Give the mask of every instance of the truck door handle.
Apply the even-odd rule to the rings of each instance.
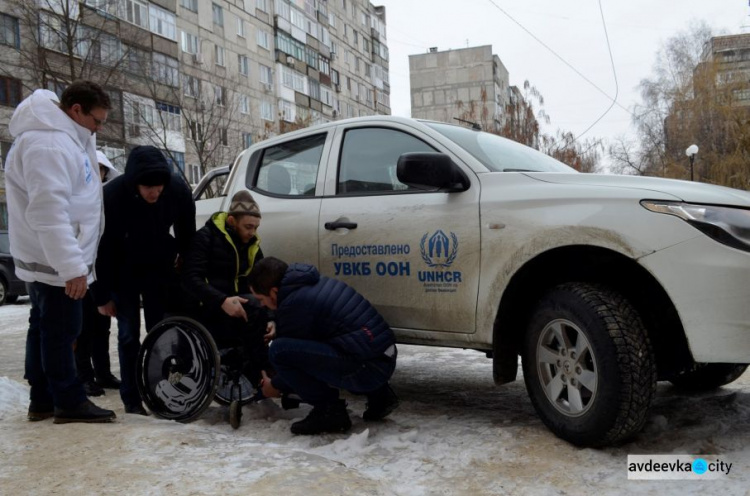
[[[359,224],[352,222],[328,222],[324,224],[325,230],[335,230],[339,228],[350,229],[356,229]]]

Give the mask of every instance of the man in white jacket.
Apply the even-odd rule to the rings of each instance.
[[[26,347],[25,376],[31,386],[28,419],[34,421],[54,416],[54,423],[83,422],[109,422],[115,418],[114,412],[100,408],[87,399],[81,382],[77,379],[73,344],[81,330],[82,300],[94,279],[93,268],[98,243],[103,227],[102,186],[99,178],[94,134],[107,118],[110,100],[101,87],[89,81],[76,81],[66,89],[59,100],[53,92],[38,89],[16,107],[8,129],[15,139],[6,163],[6,191],[9,219],[10,250],[15,262],[17,276],[28,283],[31,307]]]

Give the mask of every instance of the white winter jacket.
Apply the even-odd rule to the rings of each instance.
[[[66,281],[87,274],[89,285],[93,280],[93,269],[98,243],[103,227],[102,186],[99,177],[94,137],[88,129],[79,125],[59,108],[57,95],[47,90],[36,90],[32,95],[19,104],[10,122],[9,129],[15,140],[8,156],[5,175],[10,237],[10,250],[15,262],[17,277],[28,282],[41,282],[56,286],[64,286]]]

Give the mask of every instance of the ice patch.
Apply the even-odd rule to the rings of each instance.
[[[28,386],[22,384],[12,380],[7,377],[0,377],[0,421],[10,417],[14,417],[24,412],[28,404],[29,392]]]

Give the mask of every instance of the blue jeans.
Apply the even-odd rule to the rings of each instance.
[[[345,355],[329,344],[315,341],[290,338],[277,338],[271,344],[269,351],[269,358],[276,372],[273,382],[274,386],[286,393],[293,392],[299,395],[301,400],[314,406],[321,406],[335,401],[339,395],[338,389],[344,389],[355,394],[365,394],[375,390],[388,382],[395,368],[396,359],[385,357],[364,361]]]
[[[43,405],[50,405],[62,409],[72,409],[84,402],[86,397],[83,387],[77,377],[73,345],[81,330],[82,320],[82,300],[74,300],[65,295],[65,288],[52,286],[38,282],[28,284],[31,307],[26,345],[25,376],[31,386],[30,393],[30,401]]]
[[[115,293],[113,297],[117,312],[116,317],[118,325],[118,351],[120,366],[121,381],[120,392],[121,398],[125,406],[139,405],[141,401],[137,386],[136,369],[140,344],[140,328],[141,324],[140,311],[140,303],[142,295],[145,321],[147,330],[152,329],[156,324],[165,318],[164,297],[163,285],[154,279],[141,281],[138,287],[130,287]]]

